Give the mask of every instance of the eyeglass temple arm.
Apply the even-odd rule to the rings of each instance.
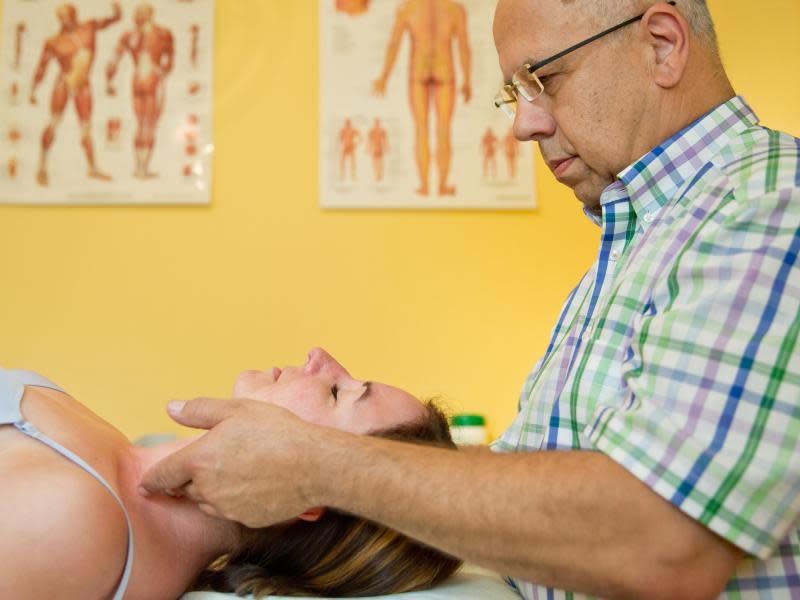
[[[601,32],[550,57],[544,60],[529,66],[527,71],[530,73],[557,60],[565,55],[570,53],[598,39],[635,22],[643,18],[646,12],[627,20]],[[676,5],[676,0],[671,0],[666,3],[672,6]]]

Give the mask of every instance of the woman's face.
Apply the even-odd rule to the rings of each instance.
[[[315,348],[309,352],[305,365],[294,367],[274,368],[268,371],[249,370],[242,373],[237,378],[233,392],[234,397],[261,400],[287,409],[306,421],[347,431],[361,434],[383,429],[418,420],[424,416],[425,409],[418,399],[404,391],[385,384],[354,379],[347,370],[323,349]]]

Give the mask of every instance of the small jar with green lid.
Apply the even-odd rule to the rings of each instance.
[[[487,432],[484,416],[477,414],[457,414],[450,417],[451,433],[454,442],[458,445],[482,445],[488,443]]]

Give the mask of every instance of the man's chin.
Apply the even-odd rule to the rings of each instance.
[[[594,186],[581,182],[573,188],[573,192],[577,199],[583,204],[584,208],[595,214],[600,214],[600,197],[601,193],[596,190]]]
[[[600,198],[602,193],[612,181],[605,181],[582,163],[572,164],[569,171],[562,173],[558,179],[560,183],[570,188],[573,192],[575,196],[583,205],[587,210],[599,214],[600,210]]]

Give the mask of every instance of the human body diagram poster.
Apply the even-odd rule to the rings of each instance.
[[[0,202],[21,204],[192,204],[209,202],[211,156],[213,0],[173,0],[166,2],[83,0],[4,0],[0,47]]]
[[[329,208],[464,208],[523,209],[535,207],[531,144],[518,144],[511,132],[511,122],[492,105],[501,80],[491,32],[494,3],[481,0],[320,0],[320,205]]]

